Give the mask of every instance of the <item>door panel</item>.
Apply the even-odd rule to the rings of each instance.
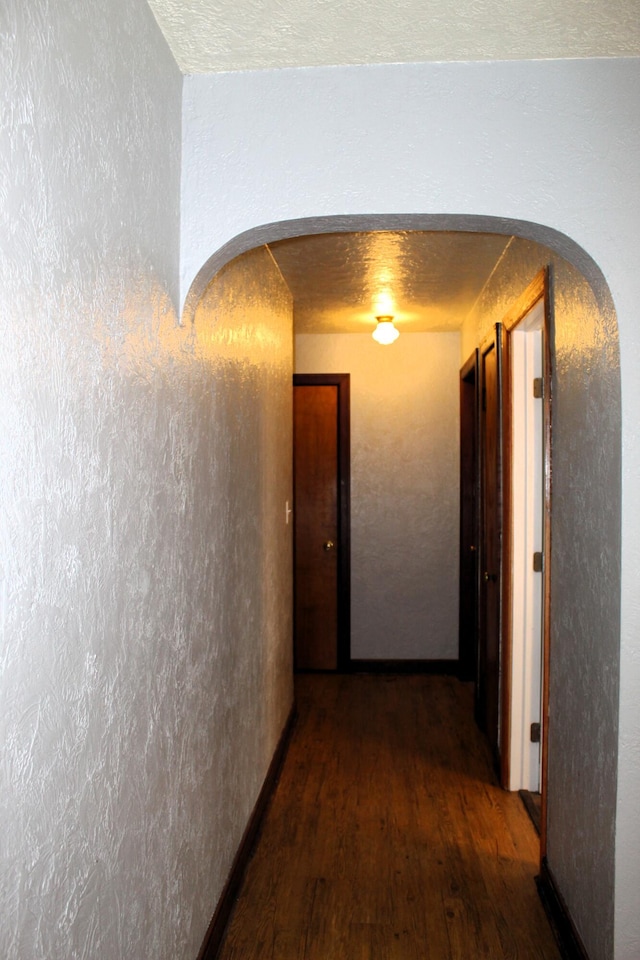
[[[502,493],[501,488],[501,325],[497,324],[495,337],[483,345],[480,362],[481,394],[482,398],[480,420],[481,468],[480,514],[481,531],[480,542],[480,621],[478,694],[477,703],[478,722],[488,738],[496,759],[499,760],[500,683],[501,578]]]
[[[295,564],[295,603],[294,620],[296,669],[336,670],[338,665],[338,567],[339,545],[338,510],[339,500],[338,471],[338,387],[333,385],[311,385],[294,387]]]

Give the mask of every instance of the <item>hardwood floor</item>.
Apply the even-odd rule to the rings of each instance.
[[[517,793],[505,793],[497,786],[488,749],[472,719],[472,688],[452,678],[432,676],[302,675],[296,681],[299,718],[276,792],[219,955],[221,960],[485,960],[558,960],[560,956],[532,881],[538,867],[538,839]]]

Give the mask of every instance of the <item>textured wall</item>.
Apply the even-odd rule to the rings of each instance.
[[[285,537],[282,502],[289,493],[291,322],[289,299],[266,253],[253,258],[248,289],[234,266],[217,285],[195,327],[179,328],[172,302],[178,266],[182,79],[144,1],[118,0],[103,3],[6,0],[1,10],[0,305],[4,325],[0,348],[0,823],[0,954],[8,960],[117,960],[133,956],[194,960],[290,702],[289,536]],[[267,490],[263,481],[267,469],[277,482]]]
[[[339,372],[351,373],[351,417],[352,657],[368,659],[456,659],[458,655],[457,614],[459,501],[458,497],[459,449],[458,397],[459,335],[455,334],[404,334],[390,347],[381,347],[368,335],[297,335],[295,351],[296,373]]]
[[[217,276],[206,293],[196,315],[197,352],[208,370],[201,397],[204,405],[194,462],[202,476],[196,493],[204,512],[192,534],[203,550],[193,557],[193,573],[200,593],[198,608],[202,616],[197,644],[206,650],[196,703],[200,716],[189,718],[195,740],[191,756],[206,763],[196,811],[206,814],[196,828],[203,833],[190,897],[202,882],[202,910],[211,917],[292,704],[292,527],[285,524],[285,502],[292,500],[292,394],[293,354],[291,297],[268,251],[262,247],[234,261]]]
[[[454,7],[442,0],[401,0],[391,5],[385,0],[347,0],[312,3],[307,0],[274,0],[259,4],[246,0],[149,0],[181,68],[187,73],[264,68],[348,64],[517,59],[630,55],[640,53],[640,25],[636,0],[566,0],[561,5],[553,0],[483,0],[459,0]]]
[[[554,320],[552,420],[553,444],[552,483],[551,618],[548,828],[548,860],[592,960],[606,960],[614,955],[614,857],[620,663],[619,628],[619,527],[620,477],[616,454],[620,441],[619,352],[615,318],[599,305],[584,278],[569,264],[536,244],[514,239],[465,325],[465,341],[474,335],[479,343],[544,264],[552,269]]]
[[[601,269],[615,302],[620,332],[622,397],[623,498],[621,624],[622,641],[616,851],[615,960],[636,960],[640,943],[640,921],[636,892],[640,884],[640,824],[636,812],[640,784],[640,612],[636,579],[640,563],[640,500],[637,496],[640,450],[636,411],[640,408],[640,378],[638,374],[640,278],[636,262],[640,241],[640,195],[637,158],[640,154],[640,59],[517,63],[443,64],[273,71],[185,78],[184,122],[182,296],[207,258],[220,249],[216,262],[225,261],[225,243],[235,250],[296,231],[367,228],[361,218],[376,213],[375,223],[402,228],[416,212],[428,215],[411,221],[418,227],[498,229],[502,218],[511,218],[506,230],[543,241],[598,279],[591,257]],[[618,505],[606,489],[592,489],[600,514]],[[268,227],[231,243],[232,239],[259,226],[301,218],[312,219],[280,228]],[[573,513],[572,492],[564,505],[568,523],[583,518],[581,505]],[[608,583],[590,580],[604,606]],[[592,838],[579,836],[581,850]],[[562,889],[568,900],[574,891]]]

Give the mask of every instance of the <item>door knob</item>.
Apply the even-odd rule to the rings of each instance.
[[[491,574],[485,570],[484,574],[484,578],[485,582],[496,582],[497,580],[497,575],[495,574]]]
[[[325,552],[327,552],[331,551],[334,547],[335,546],[334,541],[330,540],[328,540],[323,544],[323,548]]]

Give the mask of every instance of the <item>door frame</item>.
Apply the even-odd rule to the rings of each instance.
[[[488,739],[498,777],[501,769],[501,719],[503,607],[502,603],[504,562],[503,517],[504,474],[503,469],[503,412],[504,396],[503,373],[503,352],[504,330],[501,322],[496,322],[481,343],[478,350],[479,374],[478,447],[479,455],[478,510],[478,666],[475,690],[475,702],[476,720]],[[489,564],[487,557],[486,526],[486,487],[487,453],[485,439],[486,383],[485,359],[492,350],[495,351],[496,373],[496,443],[495,460],[496,488],[494,492],[497,553],[495,564]],[[487,686],[486,679],[490,672],[485,669],[488,645],[485,627],[489,588],[484,581],[496,582],[497,598],[496,612],[497,616],[495,696],[496,726],[490,730],[487,725]]]
[[[338,565],[337,636],[337,672],[346,672],[351,669],[351,554],[350,529],[350,374],[346,373],[293,374],[293,386],[336,386],[338,398],[337,429],[338,469]],[[294,513],[294,525],[296,520]]]
[[[460,370],[460,522],[459,567],[459,679],[476,683],[478,670],[478,625],[479,571],[478,556],[479,534],[479,353],[477,347]]]
[[[542,728],[541,757],[541,829],[540,834],[541,860],[546,855],[549,703],[550,629],[551,537],[552,453],[552,383],[551,342],[552,324],[549,268],[542,268],[503,318],[503,328],[505,332],[503,374],[503,388],[506,396],[503,407],[504,451],[504,499],[503,529],[504,569],[509,572],[504,581],[501,673],[509,679],[502,689],[501,711],[502,715],[501,743],[510,744],[511,721],[512,609],[511,573],[512,569],[513,529],[511,508],[513,424],[512,419],[512,371],[511,334],[540,299],[544,302],[542,337],[543,397],[543,506],[542,659],[542,697],[541,710]],[[501,751],[501,784],[506,787],[509,782],[509,749]]]

